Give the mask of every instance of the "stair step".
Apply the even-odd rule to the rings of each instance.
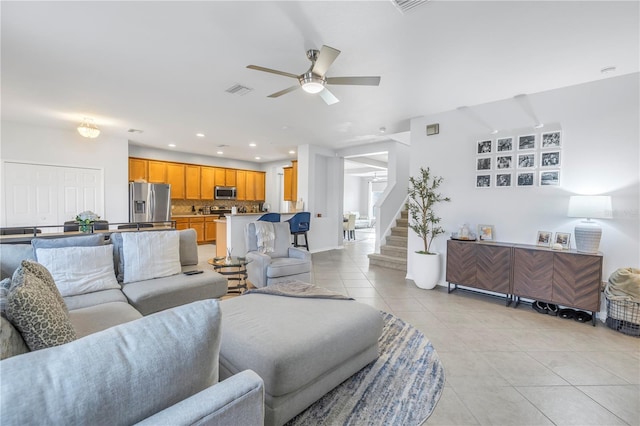
[[[407,237],[408,235],[408,228],[404,227],[397,227],[397,226],[391,228],[391,234],[392,236],[396,236]]]
[[[407,210],[403,210],[402,212],[401,210],[401,218],[404,219],[408,219],[408,212]]]
[[[400,219],[396,219],[396,226],[399,227],[408,227],[408,218],[398,218]]]
[[[391,246],[401,247],[405,247],[406,248],[408,244],[408,237],[404,236],[396,236],[392,235],[386,237],[386,245]]]
[[[406,259],[407,257],[407,248],[405,247],[392,246],[386,245],[384,245],[380,247],[380,254],[381,254],[389,256],[402,258]]]
[[[402,259],[385,255],[373,253],[368,255],[369,259],[369,264],[396,270],[407,271],[407,263],[406,258]]]

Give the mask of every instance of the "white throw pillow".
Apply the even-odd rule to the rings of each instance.
[[[146,231],[144,232],[123,232],[124,283],[140,281],[174,275],[181,272],[179,244],[179,233],[175,231]]]
[[[54,279],[56,285],[62,296],[70,296],[109,289],[119,289],[120,286],[116,280],[113,261],[113,245],[105,245],[104,246],[82,247],[40,248],[36,249],[36,254],[39,263],[49,270]]]

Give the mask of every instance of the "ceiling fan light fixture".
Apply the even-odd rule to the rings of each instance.
[[[327,81],[323,78],[315,75],[311,73],[304,73],[299,79],[301,86],[304,91],[308,93],[315,94],[321,92],[324,88]]]
[[[99,129],[94,122],[93,119],[88,118],[84,118],[82,122],[77,129],[80,135],[84,137],[93,139],[98,137],[100,133]]]

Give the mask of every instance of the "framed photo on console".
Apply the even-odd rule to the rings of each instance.
[[[552,233],[547,231],[538,231],[537,235],[536,244],[539,246],[550,247],[551,245],[552,237]]]
[[[478,225],[478,236],[479,240],[484,241],[495,241],[494,233],[494,229],[493,225]]]
[[[569,250],[570,248],[570,243],[571,233],[557,232],[556,231],[555,238],[555,244],[559,244],[562,245],[563,250]]]

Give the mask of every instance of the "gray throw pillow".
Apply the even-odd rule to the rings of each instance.
[[[113,245],[114,268],[117,280],[120,284],[124,282],[124,261],[123,242],[122,233],[112,233],[110,236],[110,241]]]
[[[51,239],[45,238],[35,238],[31,240],[34,256],[37,261],[36,249],[40,248],[50,248],[73,247],[78,247],[97,246],[104,245],[104,234],[87,234],[89,235],[84,235],[69,237],[55,238]]]
[[[6,311],[7,299],[8,295],[11,285],[11,279],[7,278],[0,281],[0,316],[6,319]]]
[[[194,265],[198,265],[198,258],[197,235],[194,229],[179,230],[179,239],[180,261],[182,266]]]
[[[25,260],[13,275],[11,288],[8,295],[7,310],[7,318],[21,334],[30,350],[37,350],[59,345],[70,342],[76,339],[76,334],[70,321],[66,307],[63,300],[46,268],[34,262]]]
[[[24,259],[35,260],[34,250],[30,244],[0,244],[0,278],[4,279],[7,278],[11,278],[14,272],[20,265]]]
[[[29,352],[29,349],[21,335],[11,323],[5,317],[0,317],[0,360],[3,359]]]

